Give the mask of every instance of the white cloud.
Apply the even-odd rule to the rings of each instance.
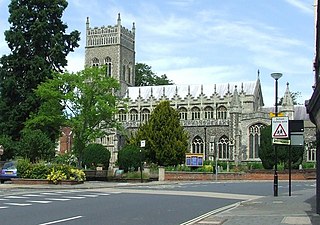
[[[284,0],[293,6],[304,12],[309,14],[313,14],[314,12],[313,5],[309,5],[305,0]]]

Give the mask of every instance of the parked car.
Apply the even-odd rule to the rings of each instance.
[[[0,182],[3,183],[4,183],[4,181],[10,180],[17,177],[17,162],[15,161],[8,161],[10,162],[5,162],[3,166],[0,171]]]

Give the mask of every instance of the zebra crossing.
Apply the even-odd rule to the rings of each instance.
[[[7,209],[11,207],[22,207],[31,206],[35,204],[49,204],[55,202],[62,202],[76,200],[80,200],[88,198],[93,198],[104,197],[109,196],[113,194],[119,194],[122,192],[108,192],[110,193],[102,192],[89,192],[78,190],[66,190],[64,191],[47,192],[31,193],[27,194],[5,195],[0,196],[0,210]]]

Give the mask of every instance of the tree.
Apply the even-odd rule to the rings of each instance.
[[[168,85],[173,84],[171,80],[169,80],[166,74],[160,75],[162,76],[157,76],[151,69],[151,68],[152,67],[142,63],[137,63],[135,67],[135,86],[147,86],[164,85]]]
[[[15,156],[19,156],[30,159],[31,162],[36,162],[40,160],[50,161],[50,160],[54,158],[55,154],[55,144],[50,140],[48,136],[41,131],[39,130],[30,130],[26,129],[22,132],[22,136],[18,146],[18,149]]]
[[[117,111],[116,106],[117,102],[117,98],[114,94],[119,87],[119,83],[113,78],[105,75],[106,67],[90,67],[76,73],[54,73],[53,79],[49,79],[38,86],[36,93],[45,103],[40,109],[39,113],[34,115],[28,120],[27,125],[31,127],[41,125],[51,124],[54,121],[59,121],[61,126],[67,126],[72,129],[74,136],[74,152],[79,160],[79,166],[82,159],[84,150],[88,144],[98,138],[100,138],[107,134],[109,128],[113,128],[117,125],[114,116]],[[64,108],[63,114],[59,109]]]
[[[167,166],[171,165],[175,166],[180,164],[185,161],[185,153],[187,152],[188,140],[188,135],[180,123],[180,119],[178,111],[170,107],[169,101],[161,101],[156,107],[152,113],[148,122],[142,125],[137,132],[137,134],[132,138],[131,143],[137,146],[139,146],[141,140],[146,140],[146,145],[145,149],[146,159],[151,162],[155,163],[162,166]]]
[[[11,51],[10,55],[4,55],[0,60],[0,89],[1,93],[0,102],[0,133],[9,135],[15,140],[19,140],[25,122],[31,113],[37,112],[42,103],[40,99],[35,95],[34,90],[39,84],[49,78],[52,78],[52,71],[62,72],[67,63],[67,55],[80,45],[78,44],[80,33],[77,31],[73,31],[69,34],[66,33],[68,26],[61,21],[62,15],[68,4],[66,0],[52,0],[50,1],[36,0],[25,1],[21,0],[13,0],[9,5],[9,9],[10,15],[8,20],[11,25],[9,30],[5,31],[5,38]],[[57,127],[50,127],[50,131],[51,135],[56,137],[58,131]],[[51,132],[54,131],[55,135]]]
[[[83,158],[84,164],[90,167],[94,166],[95,167],[99,165],[97,164],[102,164],[104,168],[106,168],[108,169],[111,155],[110,151],[104,146],[102,144],[92,143],[94,144],[90,144],[85,148],[84,152],[84,156]]]
[[[271,169],[274,167],[275,163],[275,157],[274,148],[272,145],[271,126],[267,126],[262,129],[261,130],[260,144],[259,151],[259,156],[265,169]],[[279,145],[277,145],[277,151],[278,163],[284,165],[284,168],[288,168],[289,150],[289,146]],[[303,159],[304,148],[302,147],[293,146],[291,147],[292,157],[292,167],[294,168],[298,168],[299,164],[301,164]]]
[[[127,172],[131,170],[131,169],[138,170],[138,167],[139,169],[142,158],[141,153],[139,147],[134,145],[127,145],[119,151],[118,156],[118,164],[120,169],[124,169],[125,172]]]

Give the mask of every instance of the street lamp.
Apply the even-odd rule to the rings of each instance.
[[[272,72],[271,77],[275,79],[275,117],[278,117],[278,80],[282,77],[282,73],[273,73]],[[273,144],[274,151],[275,155],[275,159],[274,176],[274,196],[278,196],[278,180],[277,165],[278,161],[277,156],[277,145],[275,144]]]

